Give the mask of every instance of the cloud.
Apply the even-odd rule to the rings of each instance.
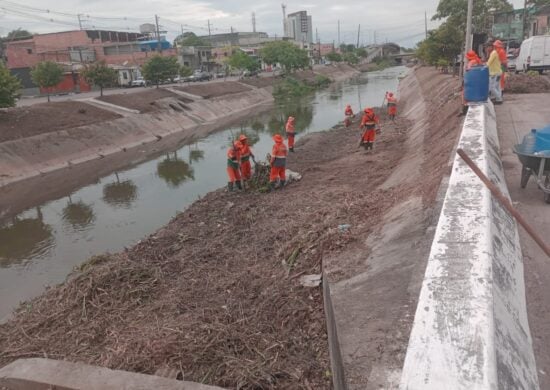
[[[36,32],[47,32],[74,29],[78,26],[77,13],[88,15],[83,17],[84,27],[129,30],[137,30],[140,23],[154,23],[154,14],[158,13],[163,29],[167,30],[169,39],[180,33],[182,23],[186,29],[192,30],[198,34],[207,34],[207,20],[211,22],[213,32],[228,32],[232,27],[237,31],[252,31],[251,12],[256,14],[257,29],[281,37],[283,28],[281,0],[244,0],[238,1],[216,0],[157,0],[153,2],[142,0],[134,0],[130,3],[108,0],[26,0],[24,6],[18,5],[17,0],[0,0],[0,7],[19,10],[23,7],[31,7],[53,10],[75,15],[75,16],[57,16],[28,11],[31,15],[49,17],[54,21],[39,20],[0,10],[0,24],[4,34],[9,30],[20,27]],[[341,20],[341,41],[351,43],[357,40],[357,26],[361,24],[360,42],[371,43],[374,39],[374,31],[377,30],[377,40],[394,39],[402,38],[406,42],[407,38],[424,31],[424,10],[431,16],[435,11],[439,0],[394,0],[390,2],[383,0],[340,0],[335,4],[334,0],[304,1],[293,3],[283,0],[287,5],[287,13],[305,10],[312,15],[313,27],[318,30],[321,40],[330,42],[337,39],[337,21]],[[416,38],[410,38],[411,46]],[[436,25],[430,21],[430,26]],[[93,17],[112,18],[103,19]]]

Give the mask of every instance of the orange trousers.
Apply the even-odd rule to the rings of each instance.
[[[250,161],[244,161],[242,162],[241,163],[241,169],[242,177],[244,180],[248,180],[251,178],[252,174],[251,169],[251,165]]]
[[[238,168],[233,168],[228,166],[227,169],[228,176],[229,178],[229,182],[234,183],[235,181],[239,181],[241,180],[241,176],[240,171]]]
[[[294,147],[295,135],[294,133],[288,133],[288,132],[286,133],[288,141],[288,146],[289,148],[293,148]]]
[[[366,130],[363,136],[363,142],[369,142],[373,143],[375,140],[375,136],[376,132],[375,129],[368,129],[370,130]]]
[[[389,106],[388,109],[388,115],[391,116],[395,116],[397,113],[397,106]]]
[[[270,182],[275,182],[278,178],[281,180],[286,180],[286,176],[285,167],[276,167],[272,166],[271,168],[270,175]]]

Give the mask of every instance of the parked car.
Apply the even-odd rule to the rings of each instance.
[[[243,73],[243,77],[249,77],[258,76],[259,74],[259,70],[255,70],[249,71],[251,70],[245,70]]]
[[[520,52],[516,62],[516,66],[517,70],[525,72],[532,70],[539,71],[540,74],[545,70],[550,69],[550,35],[546,35],[544,36],[534,36],[523,41],[520,48]]]
[[[193,77],[192,81],[209,81],[212,77],[208,72],[199,70],[196,70],[193,75],[192,77]]]
[[[226,77],[226,73],[224,72],[219,72],[217,73],[216,74],[216,78],[224,78]]]
[[[131,87],[143,87],[147,86],[147,83],[145,79],[141,77],[136,79],[131,82]]]

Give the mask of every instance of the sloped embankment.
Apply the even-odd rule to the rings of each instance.
[[[302,139],[289,159],[289,167],[303,174],[303,180],[271,194],[212,192],[173,219],[168,225],[125,252],[93,258],[64,283],[23,306],[12,320],[0,328],[0,365],[21,357],[47,356],[148,373],[167,366],[184,371],[185,379],[232,388],[330,388],[331,375],[321,289],[304,287],[300,282],[300,276],[320,273],[325,266],[333,282],[348,280],[353,275],[371,274],[377,278],[366,287],[369,295],[355,296],[342,289],[334,298],[362,299],[364,305],[345,317],[337,313],[345,360],[348,365],[353,357],[371,369],[375,361],[400,348],[405,337],[393,331],[403,323],[393,316],[403,312],[402,302],[416,299],[414,287],[409,291],[411,266],[422,267],[416,256],[399,257],[382,272],[372,272],[385,266],[367,256],[380,248],[368,241],[381,234],[388,221],[388,214],[401,207],[414,206],[413,214],[425,217],[421,210],[433,204],[433,188],[446,172],[443,156],[451,154],[454,133],[450,113],[440,119],[447,125],[438,135],[419,117],[418,94],[404,92],[403,109],[410,119],[400,118],[394,123],[385,122],[374,153],[368,154],[357,146],[360,134],[356,123],[350,128],[337,127],[328,132],[312,134]],[[356,340],[356,348],[373,353],[365,359],[350,352],[351,329],[342,326],[344,319],[352,325],[367,315],[366,327],[387,323],[386,337],[378,337],[384,330],[376,328]],[[447,90],[427,101],[434,107],[446,107],[453,94]],[[420,70],[417,76],[412,75],[411,88],[418,87],[420,77],[426,83],[434,76],[429,70]],[[398,291],[384,300],[378,296],[391,287]],[[417,249],[406,234],[402,239],[407,248]],[[432,135],[434,140],[420,151],[417,146],[429,140]],[[432,177],[422,179],[422,169],[429,170]],[[431,160],[431,152],[441,156]]]

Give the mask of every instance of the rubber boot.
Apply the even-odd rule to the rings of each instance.
[[[286,180],[281,180],[280,183],[280,187],[281,189],[285,186],[286,182]]]
[[[237,188],[240,190],[242,190],[242,185],[240,180],[237,180],[236,183]]]
[[[233,182],[228,182],[228,186],[227,187],[229,192],[232,192],[234,188],[234,186]]]
[[[290,148],[289,149],[290,152],[294,152],[294,147],[292,147]]]
[[[270,182],[269,186],[269,190],[267,191],[271,192],[275,189],[276,183],[277,182],[273,181],[271,182]]]
[[[373,150],[373,143],[371,142],[370,141],[368,146],[369,150]]]

